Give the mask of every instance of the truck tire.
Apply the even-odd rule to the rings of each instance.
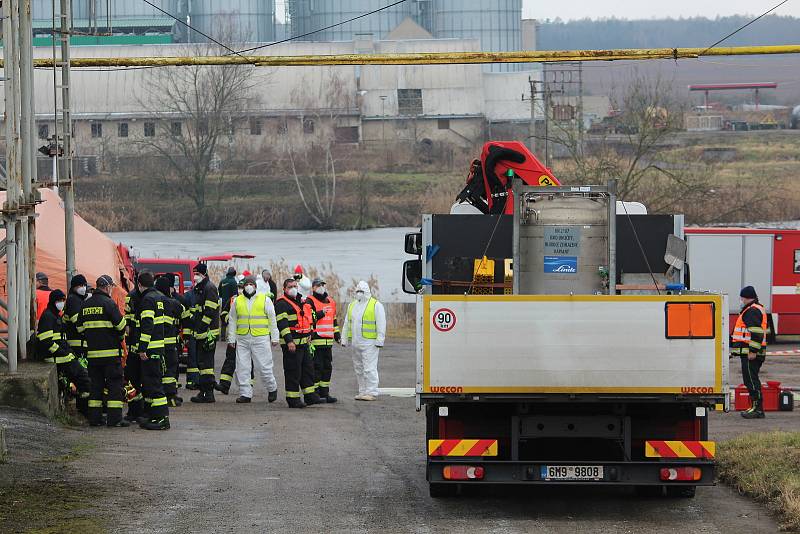
[[[442,498],[453,497],[457,495],[458,486],[456,484],[430,483],[429,486],[429,494],[431,498]]]
[[[696,486],[666,486],[666,494],[668,498],[694,498],[696,494]]]

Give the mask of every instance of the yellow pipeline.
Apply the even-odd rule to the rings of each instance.
[[[601,50],[484,52],[454,52],[387,54],[348,54],[326,55],[270,56],[230,56],[144,57],[112,57],[72,58],[71,63],[73,68],[90,67],[167,67],[172,66],[249,64],[268,67],[287,66],[356,65],[470,64],[497,63],[549,63],[583,61],[604,61],[695,58],[709,56],[726,56],[796,54],[800,53],[800,45],[781,45],[773,46],[720,47],[711,49],[695,48],[623,49]],[[38,59],[34,61],[36,67],[52,67],[53,59]]]

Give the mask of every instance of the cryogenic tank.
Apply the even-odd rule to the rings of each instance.
[[[224,2],[217,0],[191,0],[191,21],[193,27],[215,38],[219,36],[233,32],[233,40],[247,42],[270,42],[275,40],[275,0],[228,0]],[[206,40],[194,33],[192,37],[193,42]]]
[[[435,38],[453,38],[457,39],[472,38],[480,40],[480,50],[485,51],[514,51],[522,49],[521,19],[522,15],[522,0],[433,0],[433,34]],[[487,69],[496,72],[520,71],[520,64],[491,64]]]
[[[407,17],[414,17],[416,10],[415,2],[405,2],[352,22],[311,35],[307,39],[315,41],[348,41],[353,40],[355,34],[364,33],[372,33],[376,39],[382,39],[393,30]],[[296,0],[297,8],[300,13],[306,12],[308,16],[308,27],[316,29],[330,26],[374,10],[379,7],[374,0]],[[297,32],[293,30],[293,34],[299,34],[304,32]]]
[[[600,194],[596,195],[577,194],[550,195],[530,195],[524,203],[525,207],[520,213],[517,250],[518,258],[519,294],[598,294],[607,292],[606,284],[609,262],[609,196]]]

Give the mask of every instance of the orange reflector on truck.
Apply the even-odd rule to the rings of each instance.
[[[435,439],[428,441],[428,452],[429,456],[469,457],[479,456],[498,456],[498,441],[490,439]]]
[[[650,440],[645,442],[645,456],[649,458],[688,458],[711,459],[715,458],[716,446],[715,442],[709,441],[660,441]]]

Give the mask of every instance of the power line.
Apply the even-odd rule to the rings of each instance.
[[[141,0],[143,1],[171,18],[187,27],[189,30],[194,31],[214,42],[229,51],[228,55],[234,54],[243,57],[242,53],[250,52],[261,49],[281,44],[322,32],[355,21],[391,8],[406,2],[409,0],[399,0],[393,3],[340,22],[299,35],[294,36],[278,41],[250,48],[237,51],[232,49],[193,27],[184,21],[168,12],[154,5],[148,0]],[[133,70],[141,70],[153,68],[159,68],[155,66],[146,66],[142,67],[113,67],[97,69],[81,69],[81,71],[96,72],[122,71]]]
[[[194,28],[190,25],[184,21],[165,10],[157,6],[148,0],[141,0],[145,3],[164,14],[173,19],[177,22],[185,26],[190,30],[194,31],[218,45],[229,51],[231,53],[243,57],[240,53],[232,49],[226,45],[217,40],[210,36]]]
[[[788,2],[790,0],[784,0],[779,3],[767,11],[758,16],[732,32],[705,49],[701,55],[705,54],[707,52],[738,33],[777,9]]]

